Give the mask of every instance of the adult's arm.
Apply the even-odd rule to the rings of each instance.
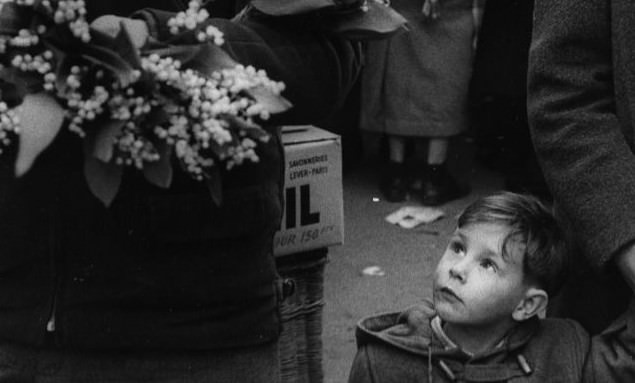
[[[533,141],[547,181],[559,208],[570,225],[576,240],[593,265],[600,269],[616,254],[630,246],[635,240],[635,158],[625,138],[617,110],[615,84],[622,80],[614,77],[612,61],[611,10],[608,0],[536,0],[533,38],[530,50],[528,82],[528,112]],[[629,268],[634,262],[619,262]],[[625,270],[632,278],[634,270]]]
[[[361,68],[361,44],[321,30],[318,24],[320,20],[309,15],[278,17],[268,16],[253,10],[233,20],[212,18],[206,21],[223,31],[225,42],[223,48],[238,62],[265,70],[270,78],[277,81],[282,81],[287,85],[283,94],[294,106],[287,112],[275,117],[274,121],[283,124],[317,124],[326,119],[340,107],[348,95],[358,76]],[[170,37],[167,21],[174,13],[151,9],[135,13],[135,17],[142,19],[147,23],[151,35],[161,41]]]
[[[618,318],[605,330],[600,334],[593,337],[589,344],[589,349],[584,366],[583,377],[584,375],[583,383],[620,382],[630,382],[635,381],[635,365],[633,362],[633,356],[635,353],[635,301],[631,300],[630,304],[625,313]],[[581,338],[585,338],[584,333]]]

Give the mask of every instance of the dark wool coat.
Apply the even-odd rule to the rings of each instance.
[[[408,20],[409,33],[400,34],[389,40],[369,42],[367,46],[367,59],[362,78],[360,122],[360,128],[372,132],[411,137],[448,137],[457,135],[467,128],[467,98],[473,58],[472,40],[476,32],[472,14],[472,0],[440,0],[440,18],[432,20],[421,13],[423,0],[393,0],[390,4]]]
[[[590,338],[584,329],[574,321],[563,319],[530,320],[523,322],[503,340],[499,347],[472,356],[459,348],[451,347],[432,323],[435,316],[431,303],[425,302],[402,313],[384,314],[364,319],[359,322],[356,332],[358,351],[353,363],[348,383],[424,383],[469,382],[564,383],[618,383],[635,381],[635,364],[632,357],[635,352],[635,305],[631,304],[628,313],[617,320],[600,336]]]
[[[239,167],[223,177],[224,200],[222,206],[214,207],[205,186],[178,172],[171,188],[165,191],[149,184],[132,169],[126,173],[119,193],[110,208],[105,208],[90,192],[84,180],[80,139],[69,133],[61,134],[24,177],[16,179],[13,174],[12,153],[5,153],[0,167],[0,339],[38,346],[50,341],[56,346],[76,348],[177,349],[211,350],[265,343],[277,339],[280,329],[278,306],[280,296],[272,249],[273,235],[281,221],[282,146],[273,128],[273,139],[259,147],[260,162]],[[285,82],[288,88],[284,95],[296,106],[277,120],[281,123],[314,123],[334,110],[347,94],[360,69],[359,44],[323,34],[308,25],[286,20],[246,18],[240,21],[213,19],[209,21],[225,33],[226,49],[239,61],[266,70],[271,78]],[[156,34],[169,15],[161,12],[146,12],[142,15]],[[47,334],[47,325],[55,317],[55,331]],[[105,7],[100,12],[121,13],[119,9]]]
[[[531,34],[533,7],[533,1],[521,0],[487,0],[484,10],[482,25],[478,35],[478,43],[475,55],[470,89],[472,100],[480,102],[484,98],[494,96],[524,100],[526,93],[527,57]]]
[[[577,249],[573,251],[574,279],[579,285],[565,290],[563,297],[573,310],[568,311],[594,332],[604,327],[611,318],[624,308],[624,289],[613,285],[620,278],[598,276],[588,271],[589,267],[604,271],[614,253],[635,240],[635,167],[633,114],[635,110],[635,2],[628,0],[536,0],[535,5],[535,22],[529,62],[528,89],[528,112],[536,151],[561,215]],[[567,291],[576,292],[567,297]]]

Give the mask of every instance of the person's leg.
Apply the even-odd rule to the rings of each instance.
[[[427,163],[430,165],[441,165],[446,162],[449,144],[449,139],[444,137],[440,138],[430,138],[428,142],[428,148]]]
[[[409,190],[415,195],[419,195],[422,189],[424,180],[425,171],[428,161],[429,140],[426,138],[417,137],[413,142],[413,150],[406,164],[407,171],[410,177]]]
[[[460,186],[450,173],[447,164],[449,141],[449,137],[435,137],[428,140],[427,164],[424,173],[421,194],[421,202],[425,205],[436,206],[461,197],[466,194],[468,189]]]
[[[405,156],[406,138],[401,136],[388,135],[388,159],[380,185],[380,189],[385,199],[391,202],[401,202],[406,200],[407,196],[407,185],[406,174],[404,166]]]
[[[388,135],[389,160],[391,163],[402,164],[404,163],[405,155],[405,138],[400,136]]]

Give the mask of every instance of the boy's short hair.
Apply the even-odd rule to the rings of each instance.
[[[508,192],[504,192],[482,198],[469,205],[458,218],[458,228],[472,224],[481,223],[496,223],[510,227],[510,232],[503,241],[502,252],[503,257],[510,256],[507,250],[510,240],[524,245],[523,267],[524,277],[546,291],[549,296],[555,295],[561,287],[566,276],[568,259],[565,243],[564,234],[550,210],[538,199],[532,196]]]

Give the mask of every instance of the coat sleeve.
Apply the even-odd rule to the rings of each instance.
[[[617,115],[614,82],[612,67],[610,9],[609,0],[536,0],[533,38],[530,50],[528,82],[528,110],[531,132],[538,157],[555,200],[592,265],[601,269],[615,252],[635,240],[635,158],[627,143]]]
[[[606,330],[591,339],[589,351],[585,365],[583,376],[584,376],[583,383],[620,382],[631,382],[635,381],[635,300],[632,299],[626,312],[612,323]]]
[[[265,70],[271,79],[284,82],[286,87],[282,95],[294,105],[289,111],[274,117],[273,123],[286,124],[319,124],[327,119],[341,107],[358,77],[361,69],[361,46],[359,42],[350,41],[342,37],[321,31],[308,17],[275,17],[259,15],[255,12],[248,12],[232,20],[213,18],[207,21],[223,32],[225,41],[223,48],[238,62]],[[174,14],[154,9],[146,9],[133,16],[145,20],[152,36],[160,40],[167,40],[170,36],[166,22]]]

